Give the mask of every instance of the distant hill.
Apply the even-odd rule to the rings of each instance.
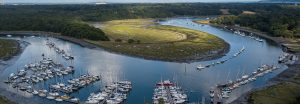
[[[261,2],[296,2],[300,3],[300,0],[261,0]]]

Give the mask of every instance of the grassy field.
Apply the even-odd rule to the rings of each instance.
[[[198,21],[193,21],[200,24],[209,24],[210,22],[210,20],[196,20]]]
[[[290,48],[290,50],[296,52],[300,52],[300,38],[292,38],[288,39],[289,38],[285,39],[286,41],[284,45]]]
[[[286,70],[278,75],[274,80],[276,81],[283,82],[283,83],[276,85],[270,87],[262,90],[256,91],[250,94],[250,98],[249,101],[250,101],[254,104],[300,104],[300,66],[299,64],[289,66],[289,69]]]
[[[249,101],[250,101],[250,104],[299,104],[300,100],[300,86],[299,84],[291,83],[284,83],[277,85],[269,87],[269,88],[252,93],[251,93]]]
[[[9,59],[9,58],[17,53],[19,49],[18,48],[18,43],[16,41],[10,40],[0,39],[0,59],[5,59],[3,60]]]
[[[222,50],[226,48],[227,44],[222,40],[210,34],[190,29],[171,26],[164,26],[156,24],[153,20],[149,19],[133,19],[129,20],[118,20],[106,22],[100,26],[103,31],[107,34],[111,41],[109,42],[98,41],[94,41],[86,40],[92,43],[96,44],[104,48],[120,53],[147,58],[173,61],[176,60],[183,60],[198,59],[208,57],[210,52],[217,50]],[[135,42],[129,42],[129,40],[133,40]]]
[[[164,30],[149,28],[147,27],[150,27],[156,24],[149,19],[135,19],[133,20],[118,20],[106,22],[103,27],[104,32],[106,32],[109,36],[110,38],[114,40],[117,39],[121,39],[125,40],[132,39],[139,40],[143,43],[150,43],[167,42],[178,41],[186,39],[186,35],[178,32],[176,32]]]

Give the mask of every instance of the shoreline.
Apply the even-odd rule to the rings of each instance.
[[[83,47],[92,48],[100,48],[105,50],[109,52],[125,55],[126,55],[126,54],[120,53],[118,52],[112,51],[85,41],[81,39],[71,38],[73,37],[61,36],[60,34],[56,33],[49,32],[35,31],[10,31],[8,32],[0,32],[0,35],[4,35],[11,34],[23,36],[24,35],[33,35],[44,36],[48,36],[60,39],[74,43],[79,45]],[[233,103],[236,101],[240,101],[241,98],[250,95],[248,94],[254,91],[257,91],[266,88],[270,87],[269,86],[278,84],[280,82],[274,82],[268,81],[272,83],[273,84],[268,84],[264,87],[255,89],[251,91],[244,94],[234,101],[231,103]],[[229,48],[230,50],[230,45],[228,44],[226,44],[226,48],[220,53],[224,53],[222,55],[219,53],[220,51],[217,53],[216,54],[218,55],[213,55],[216,57],[212,57],[204,58],[208,60],[209,60],[218,58],[224,56],[227,52],[228,54]],[[155,58],[151,59],[152,58],[146,58],[127,54],[127,55],[128,56],[153,60],[157,60]],[[285,70],[285,71],[274,77],[275,78],[279,77],[278,76],[286,71],[292,70],[294,69],[290,69],[290,65],[289,68]],[[271,38],[268,38],[271,40],[275,42],[280,45],[281,45],[281,42],[279,42]],[[5,90],[5,92],[1,92],[1,95],[3,95],[3,93],[11,93],[11,92]],[[179,61],[170,61],[169,59],[169,62],[181,62]],[[191,60],[188,62],[198,61],[200,60],[195,60],[191,61]],[[14,57],[14,58],[8,60],[10,61],[14,60],[15,56]],[[10,95],[18,95],[13,93]],[[0,71],[5,69],[0,68]],[[221,27],[222,26],[218,26],[214,25],[217,27]],[[12,98],[16,97],[17,96],[12,96]],[[20,52],[18,55],[20,55],[21,51]],[[166,61],[164,60],[159,60],[162,61]],[[257,35],[256,32],[255,35]],[[6,67],[8,65],[7,63]],[[293,66],[292,64],[291,66]]]
[[[119,51],[115,51],[111,49],[104,47],[99,46],[95,44],[93,45],[97,46],[102,49],[111,53],[113,53],[127,56],[137,58],[148,60],[159,61],[171,62],[182,63],[190,63],[200,61],[205,61],[212,60],[220,58],[224,56],[226,56],[226,55],[230,50],[230,46],[226,41],[225,44],[226,42],[224,49],[220,50],[219,50],[215,53],[210,53],[206,52],[205,54],[207,55],[200,55],[202,56],[206,56],[204,57],[194,57],[183,59],[168,59],[155,57],[149,56],[139,55],[135,54],[125,53]],[[89,43],[92,44],[94,43]]]
[[[13,35],[11,34],[18,36],[24,36],[28,35],[32,36],[32,35],[36,36],[40,36],[51,37],[57,38],[62,40],[69,41],[69,42],[77,44],[83,47],[91,48],[92,49],[97,47],[95,46],[94,45],[84,41],[80,39],[77,39],[72,37],[64,36],[59,33],[50,32],[38,31],[0,31],[0,35],[5,35],[9,34]]]
[[[199,61],[205,61],[212,60],[220,58],[224,56],[228,53],[230,49],[230,45],[226,42],[223,43],[226,43],[224,49],[220,50],[216,50],[218,51],[215,53],[210,53],[206,52],[205,55],[201,55],[200,57],[194,57],[183,59],[164,59],[156,57],[140,55],[132,54],[121,52],[116,51],[103,47],[100,46],[86,41],[82,39],[77,39],[72,37],[64,36],[63,36],[58,33],[49,32],[39,31],[0,31],[0,35],[5,35],[10,34],[22,36],[26,35],[30,35],[45,36],[56,38],[63,40],[68,41],[72,43],[80,45],[80,46],[92,49],[101,49],[111,53],[113,53],[128,56],[142,59],[160,61],[172,62],[183,63],[189,63]],[[224,41],[223,38],[222,40]]]
[[[1,59],[0,60],[0,64],[4,64],[5,66],[5,62],[9,60],[13,57],[19,55],[21,52],[22,54],[22,48],[20,44],[21,44],[21,41],[17,40],[9,39],[4,39],[6,40],[10,40],[16,42],[16,50],[17,48],[16,52],[11,55],[7,57],[5,57]]]
[[[269,88],[269,87],[277,85],[281,83],[300,83],[300,81],[294,82],[289,81],[287,76],[298,74],[294,72],[297,70],[299,70],[300,66],[300,60],[296,60],[298,61],[291,65],[287,65],[288,67],[288,68],[274,77],[270,79],[269,80],[265,86],[258,88],[253,89],[239,97],[237,99],[230,103],[231,104],[246,104],[250,103],[248,101],[251,93],[265,89]],[[267,33],[263,32],[253,29],[245,27],[230,26],[226,26],[226,29],[232,29],[250,33],[252,33],[255,35],[274,42],[279,45],[284,52],[292,53],[296,55],[298,57],[300,57],[300,52],[295,52],[297,51],[292,50],[292,48],[288,46],[287,45],[289,41],[287,39],[280,37],[272,37],[267,35]],[[220,28],[225,28],[225,25],[210,24],[206,24],[209,25]],[[197,23],[196,21],[195,23]]]
[[[300,52],[293,50],[293,48],[289,42],[291,41],[286,38],[280,37],[274,37],[267,35],[267,33],[254,29],[253,29],[246,27],[230,26],[215,24],[210,24],[212,23],[206,25],[209,25],[220,28],[224,28],[230,30],[230,29],[237,30],[248,33],[253,33],[255,35],[260,37],[261,38],[265,38],[263,39],[269,40],[276,43],[276,44],[280,45],[283,51],[291,53],[296,53],[296,54]]]
[[[8,34],[11,34],[17,36],[32,36],[30,35],[39,36],[47,36],[60,39],[76,44],[80,45],[80,46],[89,48],[94,49],[102,49],[109,52],[114,53],[125,55],[133,57],[141,58],[149,60],[167,61],[170,62],[185,62],[188,60],[160,60],[156,58],[154,58],[148,57],[150,58],[141,57],[134,55],[132,55],[120,53],[113,51],[108,50],[101,47],[85,41],[83,40],[65,36],[61,36],[60,34],[50,32],[34,31],[10,31],[8,32],[0,32],[0,36],[4,36]],[[2,85],[0,87],[1,92],[0,93],[0,97],[1,95],[3,99],[10,103],[27,104],[40,104],[37,102],[35,102],[35,99],[29,99],[28,97],[20,95],[20,94],[7,90],[7,87]],[[16,40],[14,40],[18,42],[19,49],[18,50],[17,54],[16,54],[12,56],[7,60],[4,60],[5,64],[0,64],[0,72],[2,72],[8,67],[12,64],[19,58],[21,54],[24,50],[30,43],[26,43],[25,41]],[[208,53],[212,55],[209,57],[201,58],[200,60],[208,60],[216,59],[222,57],[228,53],[230,48],[230,46],[229,44],[225,42],[226,43],[225,48],[218,52],[213,54],[212,53]],[[200,59],[189,59],[188,62],[199,61],[199,60]],[[0,83],[4,83],[2,82],[0,82]]]
[[[2,84],[0,86],[1,93],[0,91],[0,94],[1,98],[7,102],[8,103],[13,104],[19,102],[17,103],[30,104],[28,103],[32,104],[35,104],[34,101],[32,101],[23,96],[7,90],[3,85],[2,87]],[[20,56],[24,50],[30,43],[24,42],[26,41],[14,40],[15,41],[18,43],[18,52],[15,54],[9,57],[9,59],[3,60],[1,61],[5,63],[0,64],[0,73],[1,73],[8,67],[13,64],[14,64],[14,62],[18,59],[19,59]],[[16,100],[17,99],[22,99],[22,101]],[[1,80],[0,84],[1,83],[3,83]]]
[[[258,88],[256,88],[247,92],[244,94],[243,94],[235,100],[229,104],[246,104],[250,103],[248,101],[250,97],[251,94],[257,91],[264,90],[270,88],[270,87],[278,85],[284,83],[293,83],[300,84],[300,80],[296,81],[291,81],[289,78],[289,76],[294,75],[298,75],[296,74],[300,75],[300,60],[299,60],[292,65],[288,65],[287,64],[288,68],[274,77],[268,80],[267,84],[265,86]],[[296,53],[297,57],[300,57],[300,53]]]

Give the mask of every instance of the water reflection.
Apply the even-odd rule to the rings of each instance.
[[[75,60],[73,62],[65,61],[61,56],[56,54],[54,50],[49,49],[46,45],[46,38],[42,37],[32,37],[20,38],[16,37],[13,39],[19,39],[31,43],[24,51],[16,62],[1,73],[1,78],[6,79],[9,74],[20,69],[26,64],[39,61],[43,52],[48,57],[52,58],[57,62],[63,63],[65,66],[74,65],[76,70],[74,74],[66,76],[60,80],[65,81],[69,79],[84,74],[100,75],[104,78],[100,81],[80,90],[79,92],[70,95],[78,97],[82,100],[85,100],[90,93],[98,91],[100,88],[113,81],[120,80],[130,80],[133,84],[133,89],[129,95],[126,103],[131,104],[139,104],[144,103],[148,100],[151,101],[155,83],[156,83],[162,79],[168,79],[173,80],[181,85],[184,90],[187,90],[191,102],[195,102],[201,100],[202,95],[208,98],[208,92],[211,87],[219,83],[224,83],[230,80],[234,80],[245,74],[249,74],[250,73],[263,64],[277,64],[277,58],[282,52],[280,48],[272,43],[265,42],[258,42],[252,39],[247,38],[235,35],[230,32],[206,25],[202,26],[192,22],[193,19],[181,19],[175,18],[163,22],[161,24],[179,26],[204,31],[215,35],[222,38],[231,45],[229,53],[225,56],[219,59],[209,61],[197,62],[187,64],[183,63],[166,62],[141,59],[107,52],[100,49],[92,49],[84,48],[78,45],[58,39],[50,38],[53,41],[61,48],[65,49],[69,53],[75,56]],[[262,86],[266,83],[268,79],[274,76],[285,69],[283,68],[261,78],[256,81],[238,89],[239,90],[234,91],[230,101],[253,88]],[[230,57],[239,50],[242,46],[246,46],[246,51],[239,56],[223,64],[200,71],[195,69],[198,64],[208,64],[220,60],[226,59]],[[56,80],[50,80],[43,84],[39,84],[34,87],[38,88],[43,87],[48,87],[47,83],[56,83]],[[35,101],[42,101],[45,103],[54,103],[56,102],[41,99],[37,97],[29,97]],[[24,93],[20,93],[4,84],[1,84],[1,87],[8,88],[9,91],[24,95]]]

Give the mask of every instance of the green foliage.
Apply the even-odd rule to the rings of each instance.
[[[126,42],[114,42],[92,41],[87,41],[100,46],[105,49],[129,55],[131,55],[148,59],[154,59],[170,61],[186,61],[194,59],[198,59],[204,57],[206,57],[208,52],[215,51],[219,52],[227,48],[227,43],[221,39],[213,35],[199,31],[190,29],[172,26],[150,25],[154,23],[154,20],[146,19],[133,19],[129,20],[121,20],[109,21],[102,25],[102,29],[113,39],[119,39],[126,40]],[[114,24],[122,24],[123,26],[115,28]],[[170,37],[177,37],[181,39],[173,38]],[[152,30],[154,34],[150,34]],[[163,34],[168,32],[168,35]],[[142,35],[142,38],[138,37]],[[128,43],[128,39],[131,39]],[[140,34],[144,32],[145,34]],[[149,35],[145,35],[146,33]],[[164,41],[157,41],[162,40]]]
[[[237,16],[229,16],[221,17],[217,19],[212,21],[212,23],[222,24],[227,25],[233,25],[237,24],[246,27],[257,29],[261,31],[266,32],[273,36],[280,37],[286,37],[291,38],[296,37],[300,37],[300,8],[291,8],[286,6],[282,6],[278,5],[273,7],[275,9],[271,9],[265,8],[265,9],[258,11],[254,11],[258,14],[252,15],[241,14]]]
[[[65,29],[62,31],[60,32],[64,35],[73,37],[78,38],[83,38],[93,40],[108,40],[108,39],[101,30],[90,26],[86,24],[78,23],[72,23],[68,24],[64,27],[63,27],[64,25],[61,27]]]
[[[212,4],[212,6],[206,4],[110,4],[108,5],[17,5],[19,6],[10,5],[0,6],[0,31],[43,31],[61,33],[62,35],[69,36],[82,39],[99,40],[108,40],[104,33],[100,30],[80,22],[81,21],[104,21],[118,19],[143,18],[154,18],[167,17],[181,15],[188,15],[192,16],[201,15],[215,15],[220,14],[219,10],[213,6],[218,4]]]
[[[282,83],[268,87],[268,88],[256,91],[251,93],[248,100],[249,102],[249,104],[299,104],[300,89],[300,85],[296,83],[284,82],[286,83]]]
[[[35,17],[27,16],[15,14],[11,15],[2,15],[0,12],[0,31],[43,31],[61,33],[62,35],[69,36],[81,39],[83,38],[93,40],[109,40],[101,30],[82,23],[70,21],[71,20],[61,18],[45,17],[44,16],[40,17],[41,16]]]
[[[18,52],[19,52],[19,49],[17,41],[13,40],[0,39],[0,60],[4,59],[4,60],[8,59],[14,55]],[[1,96],[0,98],[0,103],[1,101]]]
[[[233,16],[229,18],[225,17],[217,23],[223,23],[229,25],[236,23],[240,24],[243,26],[247,26],[273,33],[277,35],[283,34],[277,31],[287,28],[283,33],[289,37],[292,36],[300,36],[299,28],[299,8],[288,5],[280,4],[265,4],[261,3],[257,4],[241,4],[235,3],[231,4],[205,3],[175,3],[173,4],[118,4],[96,5],[17,5],[19,6],[10,5],[0,6],[0,31],[26,30],[27,31],[34,30],[56,32],[62,33],[63,35],[72,36],[78,38],[84,38],[94,40],[109,40],[102,31],[81,23],[81,21],[104,21],[120,19],[147,18],[162,18],[178,16],[196,16],[219,15],[221,14],[220,9],[228,9],[231,14],[239,14],[246,10],[258,13],[257,15],[243,15],[236,17]],[[288,27],[279,27],[272,24],[277,22],[281,25],[288,24]]]
[[[130,44],[135,42],[136,41],[132,39],[128,39],[128,43],[130,43]]]
[[[139,44],[142,42],[140,40],[128,39],[127,43],[128,42],[130,44],[134,43]]]
[[[235,23],[236,18],[237,20],[237,16],[222,16],[217,19],[209,22],[219,24],[230,25],[234,25]]]
[[[161,97],[159,100],[159,104],[164,104],[164,101]]]
[[[40,16],[50,18],[50,17],[61,18],[68,18],[79,19],[85,21],[104,21],[121,19],[144,18],[160,18],[176,16],[188,16],[211,15],[216,15],[221,14],[220,10],[220,4],[196,4],[191,3],[189,4],[118,4],[96,5],[17,5],[19,6],[8,5],[0,7],[0,14],[6,15],[11,14],[25,15],[31,17],[35,17]]]
[[[115,42],[122,42],[122,39],[115,39]]]

